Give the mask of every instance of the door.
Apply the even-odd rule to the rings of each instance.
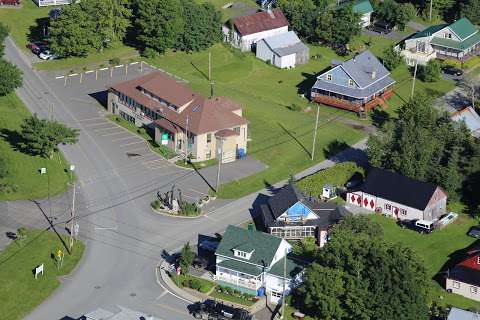
[[[281,303],[282,295],[282,293],[281,292],[273,291],[273,289],[270,293],[270,302],[274,304],[276,304]]]

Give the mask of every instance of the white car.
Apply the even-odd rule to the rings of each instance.
[[[52,60],[57,58],[57,56],[50,51],[49,50],[45,50],[39,54],[39,58],[43,60]]]

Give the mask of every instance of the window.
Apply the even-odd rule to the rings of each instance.
[[[403,209],[401,209],[400,212],[402,215],[407,215],[407,210]]]
[[[207,143],[211,143],[211,133],[208,133],[206,137]]]
[[[453,281],[452,283],[452,287],[455,289],[459,289],[460,287],[460,283],[456,281]]]
[[[477,259],[477,264],[480,264],[480,256],[478,256]]]
[[[331,74],[327,74],[326,79],[328,80],[326,81],[331,81],[332,79],[332,75]]]
[[[272,298],[282,298],[282,293],[274,291],[271,291],[271,294]]]
[[[235,252],[235,256],[242,257],[240,258],[245,258],[247,257],[247,253],[245,252],[236,250]]]
[[[478,288],[474,286],[471,286],[470,288],[470,292],[473,294],[477,294],[478,290]]]
[[[234,127],[234,129],[233,129],[235,132],[236,133],[239,135],[240,135],[240,127]]]
[[[389,204],[385,204],[385,209],[389,211],[391,211],[391,205]]]
[[[352,79],[349,79],[348,82],[349,86],[354,86],[354,83]]]
[[[205,154],[206,159],[210,159],[211,157],[211,151],[210,149],[207,153],[206,151],[206,156]]]

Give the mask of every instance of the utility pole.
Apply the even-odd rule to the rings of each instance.
[[[74,181],[73,188],[72,206],[71,211],[71,217],[70,236],[70,244],[69,246],[70,254],[72,253],[74,240],[73,235],[74,237],[74,226],[75,210],[75,206],[76,188],[76,184]]]
[[[314,159],[315,150],[316,138],[318,126],[319,114],[319,107],[317,104],[317,109],[316,120],[314,133],[313,140],[312,150],[311,157],[312,162]]]
[[[218,194],[219,189],[220,177],[220,173],[221,165],[223,158],[223,137],[220,137],[220,148],[218,148],[218,159],[217,176],[215,188],[215,192]]]
[[[189,118],[187,114],[186,122],[186,126],[185,137],[184,142],[185,140],[185,147],[184,164],[188,163],[187,162],[188,145],[188,132]]]
[[[285,250],[284,262],[283,271],[283,285],[282,300],[281,311],[281,315],[280,319],[284,319],[285,307],[285,302],[286,280],[287,282],[286,275],[286,268],[287,256],[288,252],[286,248]]]
[[[418,64],[418,60],[416,60],[415,65],[413,79],[411,93],[411,97],[413,97],[414,93],[416,77]]]
[[[430,0],[429,16],[429,21],[433,20],[432,19],[432,12],[433,0]]]
[[[209,52],[208,57],[208,80],[211,81],[211,52]]]

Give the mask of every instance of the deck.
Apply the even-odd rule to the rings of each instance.
[[[346,100],[341,99],[329,96],[321,95],[317,94],[313,99],[315,102],[335,107],[346,110],[355,112],[357,113],[364,110],[368,112],[373,109],[379,105],[384,105],[385,100],[389,99],[393,94],[393,88],[386,91],[381,95],[370,101],[364,104],[358,103],[353,103]],[[363,110],[360,109],[363,107]]]

